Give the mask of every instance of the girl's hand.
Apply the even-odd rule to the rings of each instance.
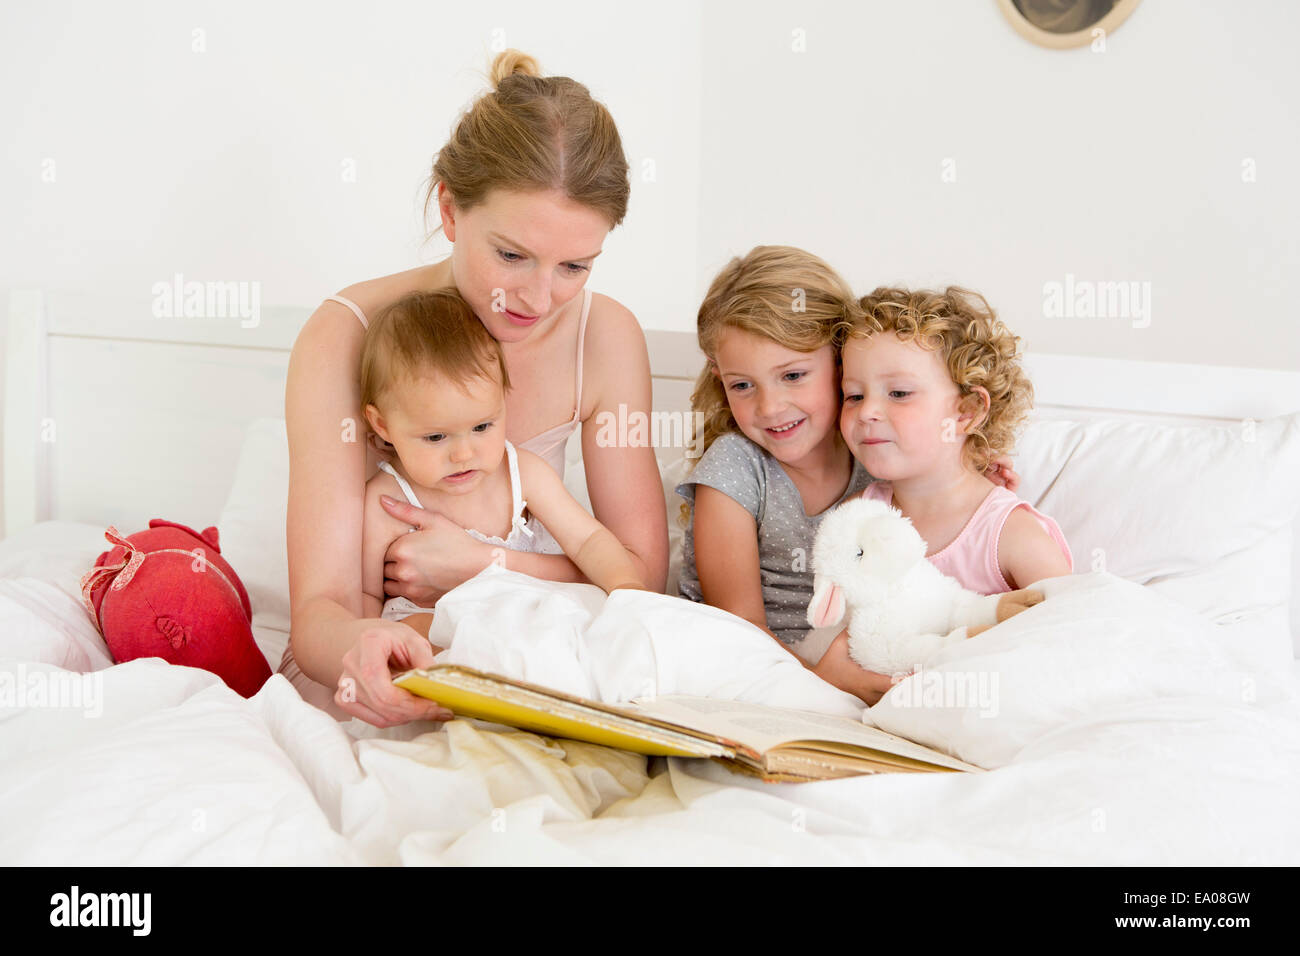
[[[1011,458],[1005,456],[1000,456],[992,460],[986,471],[984,476],[995,484],[1005,487],[1010,491],[1015,492],[1020,483],[1020,476],[1013,470]]]
[[[336,704],[346,712],[378,727],[390,727],[421,719],[443,721],[453,719],[453,713],[435,702],[413,694],[393,684],[390,668],[400,671],[433,665],[434,655],[428,640],[419,636],[413,629],[400,622],[377,620],[363,631],[356,643],[342,658],[342,671],[334,699]]]
[[[848,651],[848,632],[845,628],[831,643],[814,670],[821,678],[836,687],[856,696],[869,706],[878,702],[895,682],[891,676],[865,670],[853,661]]]
[[[384,593],[390,597],[405,597],[421,607],[431,607],[448,591],[473,577],[493,560],[494,550],[491,546],[468,535],[464,529],[441,513],[424,510],[384,495],[380,501],[388,513],[418,530],[399,537],[390,544],[385,554],[384,575]]]

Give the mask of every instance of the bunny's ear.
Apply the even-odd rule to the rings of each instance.
[[[807,618],[811,626],[815,628],[824,627],[838,623],[843,617],[845,612],[845,602],[842,589],[837,585],[821,581],[815,583],[814,594],[807,613]]]

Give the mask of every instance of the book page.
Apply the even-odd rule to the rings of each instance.
[[[807,741],[831,741],[891,753],[954,769],[971,770],[981,769],[952,757],[848,718],[707,698],[680,696],[663,696],[635,700],[630,706],[641,713],[735,741],[760,753],[791,743]]]

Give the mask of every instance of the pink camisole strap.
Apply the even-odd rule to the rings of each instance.
[[[1072,572],[1073,559],[1067,542],[1057,523],[1004,487],[993,487],[955,539],[937,553],[927,555],[927,560],[944,574],[955,579],[967,589],[983,594],[1005,593],[1014,589],[1001,572],[998,546],[1003,527],[1012,512],[1022,507],[1030,512],[1061,549]],[[886,481],[875,481],[860,496],[893,504],[892,484]]]
[[[341,296],[334,295],[326,297],[325,301],[332,301],[343,305],[350,309],[356,316],[359,320],[364,328],[368,328],[368,322],[363,312],[357,304],[350,300]]]

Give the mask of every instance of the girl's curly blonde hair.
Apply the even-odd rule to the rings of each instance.
[[[1012,452],[1016,437],[1033,405],[1033,386],[1020,364],[1018,347],[1021,341],[996,315],[982,294],[952,285],[941,291],[881,287],[860,299],[861,319],[843,323],[837,333],[842,342],[891,331],[905,342],[913,341],[923,348],[939,352],[947,372],[962,396],[963,409],[982,409],[976,387],[987,390],[990,402],[987,414],[969,430],[962,449],[966,464],[982,474],[994,458]]]

